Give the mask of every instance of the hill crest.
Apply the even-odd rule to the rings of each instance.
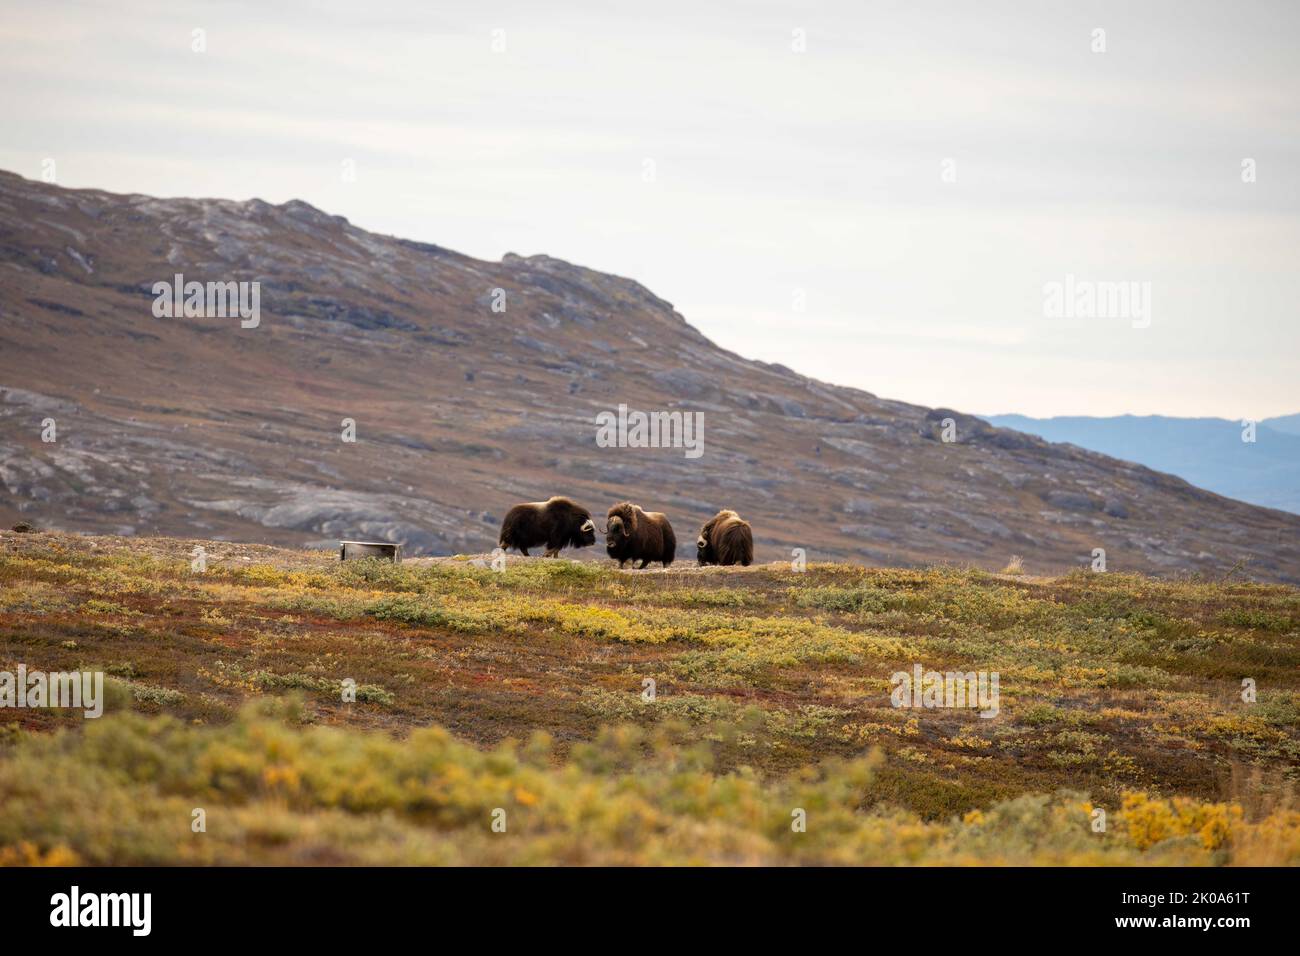
[[[945,561],[1000,568],[1014,552],[1033,570],[1055,572],[1085,563],[1102,547],[1113,569],[1221,573],[1238,566],[1263,579],[1300,581],[1300,518],[1225,499],[1150,469],[988,425],[974,416],[895,402],[742,357],[715,346],[667,302],[636,282],[541,255],[480,261],[441,247],[371,233],[303,202],[165,199],[66,189],[0,173],[0,519],[71,530],[210,536],[302,547],[360,535],[404,540],[412,553],[478,552],[488,548],[509,505],[564,492],[598,512],[624,497],[669,514],[684,541],[720,507],[734,507],[754,524],[758,561],[786,559],[795,547],[815,558],[898,565]],[[260,282],[262,321],[254,330],[227,319],[154,319],[150,288],[179,272],[194,280]],[[697,460],[655,449],[597,447],[595,418],[622,405],[647,410],[704,412],[705,454]],[[57,420],[57,441],[40,440],[47,417]],[[355,422],[356,442],[342,441],[345,418]],[[952,419],[956,441],[944,442],[944,420]]]

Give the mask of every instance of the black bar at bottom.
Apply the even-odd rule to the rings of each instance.
[[[6,945],[32,936],[116,938],[129,945],[153,941],[213,944],[275,941],[376,944],[376,932],[445,933],[456,928],[539,939],[620,926],[651,941],[677,938],[689,919],[692,937],[766,941],[778,929],[816,933],[855,924],[873,944],[892,938],[916,940],[931,932],[985,929],[996,937],[1021,930],[1055,934],[1042,939],[1172,939],[1230,945],[1261,930],[1272,935],[1294,925],[1294,871],[1283,869],[620,869],[400,869],[325,868],[69,869],[0,869],[0,913]],[[74,885],[79,905],[78,922],[117,918],[118,926],[54,926],[50,918],[70,924]],[[148,936],[136,934],[144,925],[144,897],[116,894],[148,894]]]

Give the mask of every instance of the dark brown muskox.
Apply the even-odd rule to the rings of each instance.
[[[619,562],[620,569],[628,561],[640,561],[640,568],[645,568],[650,561],[661,561],[666,568],[675,559],[676,541],[672,527],[664,513],[646,512],[630,502],[623,502],[610,508],[607,515],[606,546],[608,555]]]
[[[546,501],[519,504],[511,508],[503,522],[499,538],[499,546],[504,549],[516,548],[527,557],[529,548],[545,545],[545,556],[554,558],[564,546],[577,548],[595,545],[596,529],[589,511],[565,497],[553,497]]]
[[[697,559],[699,565],[713,564],[750,566],[753,560],[753,540],[751,526],[733,510],[721,510],[703,526],[697,539]]]

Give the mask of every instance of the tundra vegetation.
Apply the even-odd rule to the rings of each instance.
[[[105,671],[105,716],[95,721],[61,710],[0,709],[0,864],[426,864],[1300,864],[1300,812],[1291,797],[1300,778],[1300,591],[1280,585],[1083,572],[1049,579],[949,567],[886,569],[811,563],[799,574],[786,565],[621,572],[607,562],[512,558],[500,573],[461,558],[394,565],[371,560],[339,563],[326,554],[206,542],[207,572],[191,571],[193,541],[0,535],[0,670]],[[889,676],[918,664],[939,671],[998,671],[1002,702],[993,720],[966,710],[893,709]],[[194,809],[204,809],[206,832],[191,831]],[[1254,680],[1255,702],[1242,700],[1242,679]]]

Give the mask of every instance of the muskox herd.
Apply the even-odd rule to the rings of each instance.
[[[597,530],[591,513],[568,498],[553,497],[546,501],[519,504],[511,508],[504,519],[498,544],[503,549],[515,548],[527,557],[530,548],[544,547],[544,556],[554,557],[565,547],[580,548],[595,545]],[[663,513],[646,511],[626,500],[608,509],[604,531],[607,555],[623,567],[629,562],[640,562],[639,568],[644,568],[651,562],[661,562],[665,568],[675,559],[676,537],[668,519]],[[696,542],[698,564],[749,565],[753,562],[752,527],[733,510],[722,510],[702,526]]]

